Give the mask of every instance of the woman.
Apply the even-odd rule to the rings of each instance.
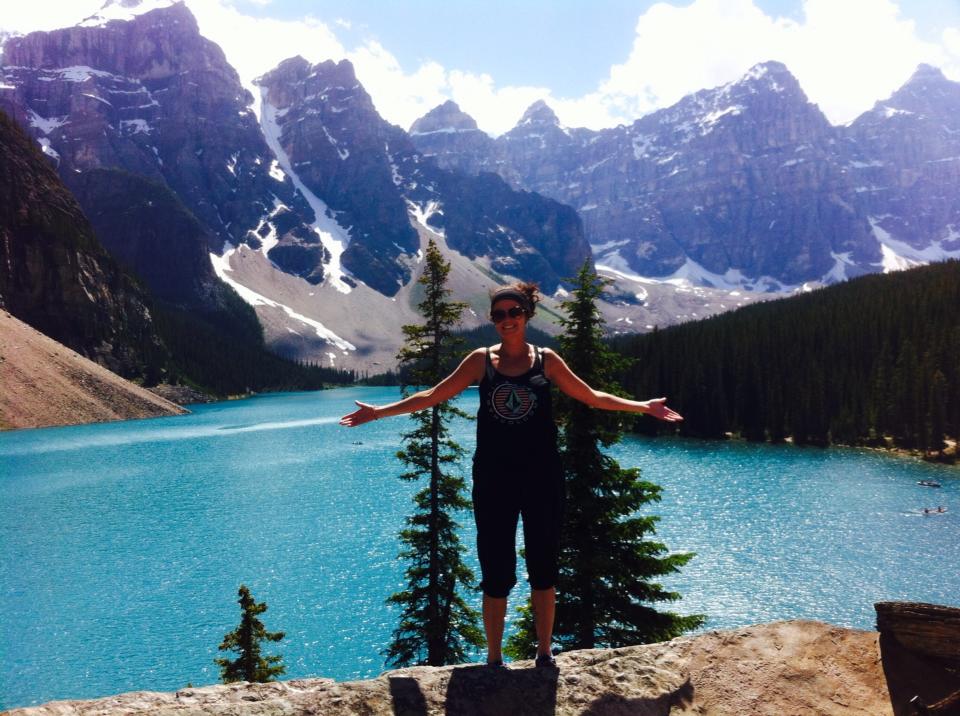
[[[423,410],[450,399],[472,384],[479,384],[480,401],[473,471],[473,498],[483,595],[482,613],[488,647],[487,664],[503,665],[501,649],[508,595],[516,581],[515,533],[519,517],[523,518],[525,552],[537,638],[537,666],[556,666],[551,653],[561,526],[564,498],[563,474],[557,448],[557,432],[552,413],[550,386],[554,384],[565,394],[595,408],[648,414],[671,423],[683,418],[665,405],[665,397],[638,402],[594,390],[577,377],[554,350],[527,345],[524,332],[540,298],[536,284],[523,283],[501,288],[492,294],[490,315],[502,343],[471,352],[452,374],[435,386],[388,405],[374,406],[357,401],[358,410],[342,418],[340,424],[353,427],[375,419]]]

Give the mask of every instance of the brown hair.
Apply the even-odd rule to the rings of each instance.
[[[538,284],[534,282],[519,282],[499,288],[491,292],[491,311],[496,301],[509,298],[516,301],[525,309],[528,318],[533,316],[536,309],[536,305],[541,299]]]

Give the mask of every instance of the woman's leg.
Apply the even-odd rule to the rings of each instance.
[[[550,655],[555,614],[556,586],[559,577],[558,562],[565,498],[565,488],[558,458],[547,461],[531,488],[525,491],[521,512],[523,521],[526,563],[531,589],[531,602],[534,615],[538,655]]]
[[[531,600],[534,616],[537,640],[537,655],[551,654],[552,640],[556,599],[556,590],[554,586],[546,589],[531,589]]]
[[[483,594],[482,614],[485,632],[488,647],[487,662],[492,663],[502,661],[502,642],[507,604],[507,597],[497,598]]]
[[[502,661],[502,642],[507,604],[507,596],[516,582],[516,533],[519,516],[519,509],[510,480],[494,468],[481,469],[482,461],[475,460],[474,467],[473,504],[477,535],[478,556],[481,568],[483,599],[482,613],[488,648],[488,662]]]

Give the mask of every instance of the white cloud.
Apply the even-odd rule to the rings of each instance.
[[[943,67],[947,56],[943,48],[919,39],[913,21],[903,18],[897,5],[889,0],[849,0],[839,3],[828,0],[808,0],[805,4],[805,22],[798,30],[785,61],[795,74],[811,100],[819,104],[829,119],[835,123],[846,123],[871,107],[877,100],[886,98],[908,79],[919,64],[924,62]]]
[[[818,104],[833,124],[847,123],[899,88],[922,61],[942,68],[948,76],[960,81],[960,28],[944,28],[939,44],[921,40],[912,21],[905,17],[894,0],[805,0],[801,20],[770,16],[750,0],[696,0],[683,8],[659,2],[638,18],[633,46],[624,63],[613,66],[594,91],[580,97],[558,97],[547,87],[499,86],[492,76],[446,69],[433,61],[408,74],[386,49],[366,47],[349,54],[355,60],[361,81],[367,85],[382,115],[404,127],[444,99],[453,99],[487,131],[495,135],[510,129],[533,101],[545,98],[565,125],[598,128],[629,122],[646,113],[673,104],[686,94],[739,79],[755,63],[780,60],[794,73],[810,100]]]
[[[75,24],[96,12],[103,4],[103,0],[46,0],[42,2],[5,2],[0,20],[0,31],[12,32],[22,34],[38,30],[50,30]]]
[[[237,71],[245,85],[252,90],[252,80],[277,66],[281,61],[300,54],[313,63],[328,59],[341,60],[346,54],[345,49],[328,25],[311,16],[298,20],[280,20],[246,15],[224,0],[187,0],[187,4],[197,20],[201,33],[218,44],[223,50],[228,60]]]
[[[417,118],[447,99],[446,71],[437,63],[427,61],[412,73],[405,72],[396,58],[378,43],[370,41],[345,55],[353,64],[360,82],[371,96],[378,111],[385,119],[406,129]]]
[[[949,49],[951,42],[960,45],[960,29],[944,30],[942,46],[920,40],[912,21],[902,17],[898,4],[889,0],[805,0],[802,21],[768,16],[750,0],[696,0],[685,8],[658,3],[639,18],[633,47],[627,61],[611,68],[609,77],[599,86],[598,101],[610,107],[609,114],[632,118],[656,108],[668,106],[690,92],[736,80],[753,64],[770,60],[782,61],[797,78],[809,99],[818,104],[833,123],[846,123],[898,88],[922,61],[950,70],[958,64],[960,46]]]
[[[741,76],[756,62],[774,59],[775,38],[780,27],[790,23],[769,18],[749,0],[697,0],[687,7],[676,7],[662,3],[656,4],[638,19],[633,47],[626,61],[611,68],[609,76],[598,88],[601,101],[612,106],[614,113],[634,117],[674,103],[688,93],[722,84]]]
[[[960,80],[960,28],[947,28],[942,31],[941,39],[943,48],[946,54],[946,59],[942,68],[947,76],[956,80]]]
[[[545,88],[525,86],[508,86],[497,88],[493,78],[487,74],[477,74],[454,70],[448,73],[451,98],[468,114],[476,120],[480,128],[492,134],[499,134],[507,131],[515,125],[529,106],[539,99],[550,97],[549,90]]]

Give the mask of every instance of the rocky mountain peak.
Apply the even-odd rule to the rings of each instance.
[[[304,79],[310,72],[311,66],[310,62],[300,55],[297,55],[284,60],[275,68],[268,75],[296,81]],[[257,83],[262,83],[258,78]]]
[[[202,70],[222,73],[230,83],[239,85],[239,76],[228,63],[220,47],[200,35],[196,19],[183,2],[162,5],[158,2],[150,2],[149,11],[125,18],[115,17],[108,22],[90,19],[80,25],[47,32],[40,31],[9,39],[3,46],[2,65],[36,69],[87,68],[152,82],[172,80],[184,72]]]
[[[781,100],[795,101],[801,104],[807,104],[808,100],[797,79],[782,62],[775,61],[769,61],[753,65],[740,79],[713,91],[737,96],[774,94],[781,96]]]
[[[171,7],[173,5],[183,5],[182,0],[107,0],[96,13],[86,18],[79,24],[86,27],[95,26],[101,26],[113,20],[128,21],[139,15],[158,9]]]
[[[352,63],[345,59],[338,62],[331,60],[327,60],[314,66],[313,70],[313,74],[329,81],[336,82],[343,86],[349,87],[359,84]]]
[[[417,120],[411,125],[410,134],[415,135],[439,132],[476,131],[478,127],[476,122],[472,117],[461,110],[457,103],[451,100],[447,101],[431,110],[425,115]]]
[[[949,82],[943,73],[941,69],[926,63],[920,63],[906,84],[909,85],[917,83],[940,82]]]
[[[559,126],[559,120],[554,112],[546,102],[541,99],[533,103],[525,112],[517,126],[540,125]]]
[[[941,118],[952,127],[957,122],[956,117],[960,109],[960,83],[949,80],[940,69],[927,64],[920,64],[905,84],[886,100],[876,104],[874,111],[880,110],[886,118],[896,115],[912,114],[935,118]]]

